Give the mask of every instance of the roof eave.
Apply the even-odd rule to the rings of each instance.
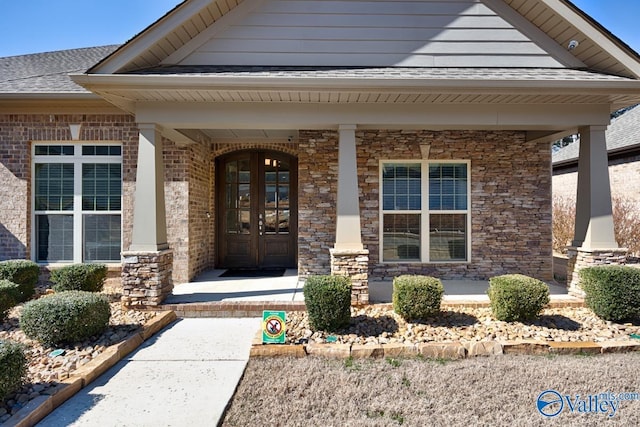
[[[128,88],[185,89],[239,88],[248,89],[256,88],[279,89],[390,89],[409,88],[440,89],[473,89],[483,91],[489,91],[498,89],[527,90],[548,89],[553,92],[562,89],[574,91],[587,89],[591,91],[631,91],[640,95],[640,81],[632,80],[627,81],[525,80],[492,79],[480,80],[464,79],[429,79],[413,78],[409,79],[341,77],[335,78],[279,77],[213,76],[207,75],[116,75],[72,74],[71,77],[74,82],[90,90],[96,87],[116,87],[124,89]]]

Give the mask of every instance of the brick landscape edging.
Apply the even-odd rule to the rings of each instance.
[[[177,318],[175,312],[171,311],[160,312],[144,326],[140,332],[136,333],[123,342],[108,347],[98,356],[86,364],[74,371],[72,376],[60,382],[55,388],[54,395],[43,395],[30,401],[21,409],[2,425],[6,427],[29,427],[35,425],[63,403],[97,378],[138,347],[152,336]]]
[[[613,340],[598,342],[591,341],[581,342],[563,342],[532,340],[500,341],[434,342],[415,344],[392,343],[386,344],[343,344],[339,343],[277,344],[262,344],[262,331],[258,331],[254,338],[250,352],[250,357],[254,358],[265,357],[297,357],[316,356],[329,358],[346,359],[350,357],[355,359],[372,358],[403,358],[420,356],[433,359],[460,359],[481,356],[509,355],[516,354],[538,355],[559,354],[595,354],[618,353],[640,351],[640,340],[617,341]]]

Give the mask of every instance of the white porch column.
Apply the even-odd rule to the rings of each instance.
[[[337,208],[336,239],[334,248],[337,250],[363,250],[361,234],[361,228],[359,204],[356,148],[355,133],[356,125],[339,125],[339,154]]]
[[[575,231],[572,246],[593,249],[617,249],[618,245],[615,239],[612,210],[610,182],[608,168],[608,161],[605,132],[607,126],[586,126],[580,128],[580,147],[579,152]]]
[[[162,150],[162,138],[156,124],[139,124],[139,138],[137,171],[135,191],[131,251],[160,251],[168,248],[166,226],[166,217],[164,193],[164,172]]]

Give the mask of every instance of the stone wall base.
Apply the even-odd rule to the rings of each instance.
[[[123,252],[122,281],[122,294],[121,301],[124,308],[135,308],[154,307],[160,305],[173,289],[172,273],[173,251],[169,249],[155,252]]]
[[[352,295],[351,304],[355,306],[360,305],[365,305],[369,303],[368,271],[369,257],[369,250],[342,250],[330,249],[331,261],[331,275],[347,276],[351,278],[352,286]]]
[[[569,294],[578,297],[584,297],[584,292],[579,285],[579,272],[582,268],[600,265],[622,265],[626,264],[628,250],[624,248],[608,249],[591,249],[579,247],[567,247],[567,254],[568,258],[567,265],[567,282],[569,289]]]

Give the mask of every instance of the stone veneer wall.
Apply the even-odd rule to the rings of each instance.
[[[518,272],[544,280],[552,279],[551,224],[551,152],[548,144],[527,143],[523,132],[441,131],[372,131],[356,131],[363,245],[369,252],[369,280],[388,280],[400,274],[427,274],[449,278],[485,279],[495,275]],[[380,262],[379,160],[421,159],[420,144],[430,144],[430,160],[471,160],[471,220],[472,258],[469,264],[426,264],[402,263],[384,264]],[[337,147],[338,137],[335,131],[300,131],[299,180],[299,274],[330,274],[329,250],[335,241],[335,213],[338,159]]]
[[[334,247],[335,237],[337,194],[338,154],[338,133],[334,131],[300,131],[299,136],[298,183],[298,273],[300,277],[320,274],[327,275],[331,273],[330,249]]]

